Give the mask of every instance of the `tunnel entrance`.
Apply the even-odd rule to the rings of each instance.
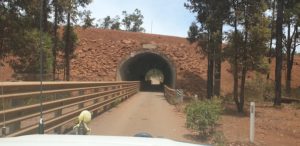
[[[176,71],[174,66],[170,60],[164,56],[153,52],[140,52],[142,53],[133,54],[127,59],[122,63],[120,64],[118,72],[118,76],[119,80],[128,81],[140,81],[141,83],[141,90],[144,91],[163,91],[163,85],[167,85],[174,88],[175,87]]]

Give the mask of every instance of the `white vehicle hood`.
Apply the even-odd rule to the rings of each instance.
[[[94,136],[90,135],[86,136],[78,135],[27,135],[29,136],[24,136],[8,138],[0,138],[0,145],[3,146],[201,146],[201,145],[179,142],[167,139],[159,138],[154,138],[134,137],[112,136]]]

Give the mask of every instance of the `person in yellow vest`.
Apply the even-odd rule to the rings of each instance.
[[[78,124],[73,127],[74,131],[75,129],[76,135],[89,135],[91,133],[91,129],[89,128],[88,128],[87,124],[91,121],[92,117],[92,116],[91,112],[90,112],[86,110],[82,111],[78,117]]]

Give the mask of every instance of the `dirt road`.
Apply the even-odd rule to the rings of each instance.
[[[152,92],[140,92],[122,103],[94,119],[89,125],[92,130],[92,134],[97,135],[103,135],[126,136],[132,136],[140,132],[145,132],[149,133],[155,137],[162,137],[180,141],[189,142],[193,142],[187,138],[191,132],[185,128],[185,118],[183,114],[176,111],[175,107],[168,104],[164,98],[162,93]]]

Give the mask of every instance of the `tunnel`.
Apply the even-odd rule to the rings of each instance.
[[[130,54],[132,55],[120,64],[118,72],[119,80],[126,81],[139,81],[141,82],[141,86],[140,90],[143,91],[163,91],[163,86],[166,85],[173,88],[175,87],[176,72],[175,67],[171,61],[166,57],[163,55],[151,52],[140,52],[142,53]],[[146,74],[153,70],[159,70],[160,73],[162,73],[163,79],[160,83],[161,84],[154,84],[152,83],[148,80],[146,80]]]

